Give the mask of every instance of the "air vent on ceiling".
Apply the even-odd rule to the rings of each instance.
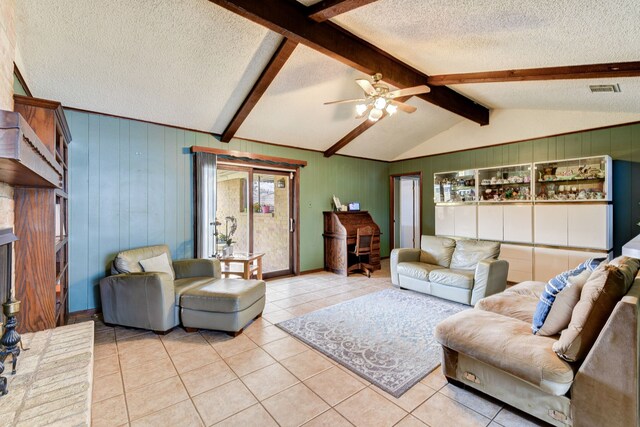
[[[621,91],[620,88],[619,84],[609,84],[607,85],[589,85],[589,87],[592,93],[614,92],[616,93]]]

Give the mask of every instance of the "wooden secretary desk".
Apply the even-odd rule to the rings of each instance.
[[[347,275],[348,263],[348,246],[353,246],[356,242],[356,232],[359,227],[370,226],[374,229],[373,246],[373,251],[370,257],[370,264],[377,270],[381,269],[380,262],[380,230],[378,226],[367,211],[323,211],[324,219],[324,267],[326,271],[330,271],[342,275]]]

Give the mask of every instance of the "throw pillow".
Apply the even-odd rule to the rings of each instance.
[[[175,280],[174,273],[172,269],[167,256],[165,252],[160,255],[139,261],[140,264],[145,272],[157,272],[166,273],[170,275],[173,281]]]
[[[616,305],[625,294],[625,278],[623,272],[617,267],[607,264],[603,264],[594,271],[583,287],[580,299],[574,308],[569,326],[561,334],[560,339],[553,344],[553,349],[559,357],[569,362],[575,362],[583,359],[593,345]]]
[[[625,256],[619,256],[611,261],[609,264],[615,266],[619,268],[623,274],[625,278],[625,294],[629,290],[632,285],[639,270],[640,266],[640,260],[633,258]]]
[[[591,272],[606,258],[592,258],[585,261],[573,269],[564,272],[551,279],[547,284],[536,307],[533,320],[532,329],[533,333],[537,334],[542,327],[546,320],[556,299],[556,297],[566,286],[570,284],[569,278],[578,276],[586,270]]]
[[[591,269],[586,269],[576,276],[569,277],[567,285],[559,292],[549,311],[548,315],[543,324],[536,334],[542,336],[552,336],[558,334],[568,326],[571,320],[572,313],[575,306],[580,299],[582,288],[592,273]]]

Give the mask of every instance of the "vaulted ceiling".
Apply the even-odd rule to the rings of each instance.
[[[20,0],[18,5],[18,65],[34,96],[59,100],[66,106],[223,134],[283,40],[282,34],[233,12],[206,0],[111,0],[107,1],[59,0],[51,2]],[[466,0],[382,0],[358,2],[364,5],[339,15],[318,26],[338,26],[423,74],[430,75],[636,61],[640,60],[640,8],[636,0],[586,1]],[[398,113],[375,124],[337,152],[385,161],[640,120],[640,77],[610,77],[593,79],[457,84],[448,87],[490,110],[490,124],[483,126],[416,96],[406,102],[418,108],[415,114]],[[294,50],[235,132],[235,137],[325,151],[363,122],[356,119],[353,104],[323,106],[323,102],[362,96],[354,80],[368,75],[301,42]],[[591,94],[588,85],[619,83],[621,93]],[[317,1],[299,1],[309,7]]]

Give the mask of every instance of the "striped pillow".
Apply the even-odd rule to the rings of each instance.
[[[533,333],[536,334],[542,327],[558,294],[567,286],[571,286],[570,279],[581,274],[585,271],[593,272],[601,262],[607,258],[590,258],[571,270],[566,271],[553,278],[547,283],[538,303],[534,314],[532,328]]]

